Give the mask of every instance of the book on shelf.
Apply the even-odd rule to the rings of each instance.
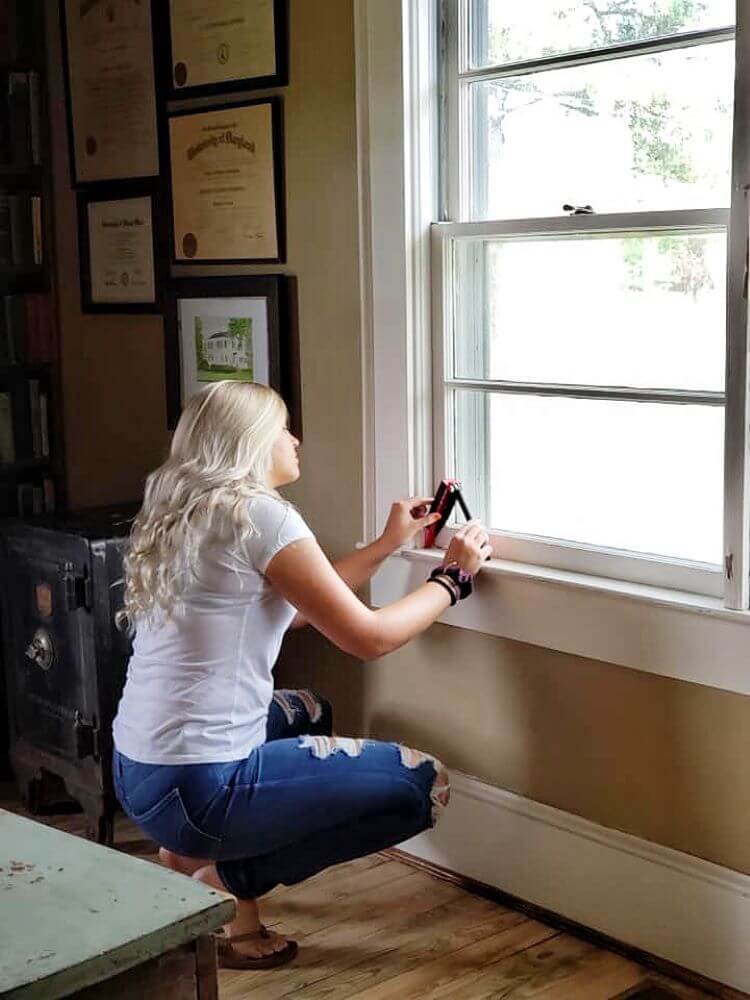
[[[11,394],[7,392],[0,392],[0,464],[12,464],[16,459],[14,440],[13,415]]]
[[[54,481],[49,477],[41,481],[28,481],[16,483],[15,498],[6,495],[4,502],[9,509],[4,512],[6,516],[14,513],[18,516],[23,517],[34,516],[45,513],[54,513],[56,504]],[[11,510],[12,499],[15,499],[15,511]]]
[[[0,268],[28,271],[42,264],[42,209],[40,196],[34,195],[27,191],[15,192],[2,191],[0,195]]]
[[[39,396],[41,455],[44,458],[50,458],[49,412],[49,395],[45,392],[40,392]]]
[[[33,41],[33,27],[30,17],[30,5],[24,4],[22,10],[18,0],[0,0],[0,64],[18,63],[31,56],[34,48]]]
[[[21,272],[30,270],[42,264],[41,205],[40,197],[25,191],[20,192],[7,193],[10,239],[11,265],[13,269]]]
[[[31,161],[31,126],[29,86],[29,78],[27,73],[21,72],[8,72],[7,77],[6,99],[7,127],[9,143],[9,162],[13,164],[25,164]]]
[[[31,364],[46,364],[54,361],[57,355],[55,314],[53,300],[49,292],[4,295],[0,303],[0,365]]]
[[[23,295],[4,295],[3,300],[2,320],[3,326],[4,344],[0,345],[0,355],[5,359],[4,363],[13,365],[25,363],[27,359],[26,343],[27,313]]]
[[[41,164],[41,95],[39,74],[35,71],[12,71],[1,74],[3,81],[0,104],[0,137],[2,141],[0,159],[7,165],[18,168]]]
[[[33,378],[28,380],[29,406],[33,457],[38,459],[42,457],[42,438],[41,417],[40,394],[40,384],[38,379]]]
[[[30,125],[29,129],[30,147],[29,153],[32,164],[37,165],[41,164],[42,148],[41,104],[40,83],[39,74],[35,71],[28,73],[29,79],[29,105]]]
[[[0,192],[0,268],[7,269],[13,267],[11,236],[10,202],[9,196],[6,192]]]
[[[23,295],[25,306],[25,360],[32,364],[41,364],[53,362],[57,356],[56,318],[53,299],[51,293],[37,292]]]

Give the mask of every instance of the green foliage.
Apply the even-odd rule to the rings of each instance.
[[[703,288],[714,289],[714,284],[705,261],[705,243],[700,237],[680,237],[664,236],[658,240],[658,252],[670,256],[671,274],[669,282],[665,283],[668,290],[691,295],[694,300]]]
[[[645,240],[639,236],[623,240],[623,255],[629,278],[628,291],[644,291],[643,259],[645,247]]]
[[[195,339],[196,361],[198,369],[204,369],[209,367],[205,352],[205,342],[201,330],[203,325],[198,317],[195,323]]]
[[[605,3],[600,3],[595,0],[583,0],[583,6],[590,10],[594,23],[592,46],[598,47],[634,41],[644,38],[672,34],[681,30],[696,14],[706,10],[706,3],[699,0],[671,0],[665,5],[652,0],[650,11],[640,11],[632,0],[609,0]],[[572,9],[569,5],[568,12]]]
[[[663,96],[654,95],[647,106],[635,100],[631,102],[628,111],[628,120],[633,142],[633,171],[642,174],[655,174],[664,180],[673,179],[682,182],[691,182],[695,177],[691,161],[683,146],[686,138],[671,120],[669,100]]]

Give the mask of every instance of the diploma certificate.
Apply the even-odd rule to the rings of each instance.
[[[65,0],[70,105],[75,165],[75,183],[152,176],[159,172],[150,3],[128,0]]]
[[[170,0],[173,84],[176,88],[212,85],[238,80],[273,76],[277,72],[274,0]]]
[[[176,261],[201,260],[279,260],[279,238],[277,220],[274,144],[274,106],[271,100],[201,113],[189,113],[172,117],[169,122],[170,138],[174,240],[174,257]]]
[[[156,297],[154,263],[154,247],[151,197],[141,197],[108,201],[92,201],[88,203],[88,224],[91,300],[93,304],[133,304],[154,303]]]

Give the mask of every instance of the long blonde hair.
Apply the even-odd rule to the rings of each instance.
[[[273,445],[287,418],[286,405],[272,388],[254,383],[220,381],[209,385],[190,398],[180,417],[167,460],[147,478],[143,504],[133,526],[125,566],[124,610],[118,614],[118,625],[134,629],[140,620],[151,621],[171,616],[180,605],[186,586],[193,579],[200,550],[207,540],[221,538],[237,545],[241,537],[253,531],[247,500],[259,494],[278,496],[266,483]]]

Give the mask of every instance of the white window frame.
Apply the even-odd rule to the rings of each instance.
[[[434,0],[355,0],[355,34],[359,186],[363,428],[364,538],[376,538],[394,498],[431,492],[433,481],[431,316],[432,306],[431,224],[439,217],[440,197],[436,168],[438,144],[437,15]],[[738,121],[749,123],[735,137],[733,171],[733,199],[730,217],[733,268],[728,277],[733,302],[729,314],[726,452],[727,456],[726,551],[732,571],[724,598],[702,593],[700,584],[664,577],[660,559],[651,582],[634,583],[644,567],[612,577],[605,559],[598,567],[560,569],[554,552],[547,551],[548,566],[519,560],[514,538],[508,536],[508,558],[493,560],[483,571],[474,597],[450,610],[440,619],[449,624],[750,695],[750,670],[746,662],[750,622],[748,607],[748,325],[747,302],[735,292],[742,288],[749,223],[744,192],[750,189],[750,91],[735,94]],[[372,583],[372,601],[377,607],[396,599],[418,582],[440,556],[437,551],[410,550],[392,556]],[[750,79],[750,30],[744,30],[745,43],[737,53],[740,77]],[[571,547],[562,545],[567,561]]]
[[[454,401],[460,389],[579,398],[616,399],[726,406],[724,392],[657,391],[583,386],[533,385],[496,380],[460,379],[451,376],[452,336],[455,326],[452,291],[454,251],[460,240],[611,235],[639,232],[704,234],[728,231],[730,214],[728,209],[564,216],[543,219],[470,222],[472,125],[471,87],[476,82],[575,65],[582,65],[734,39],[734,31],[725,27],[685,33],[677,38],[650,39],[579,53],[566,53],[499,66],[471,67],[468,25],[472,0],[440,0],[443,13],[442,87],[445,126],[441,196],[449,219],[458,221],[433,225],[433,258],[434,414],[435,469],[456,469],[453,451]],[[493,549],[497,557],[725,598],[728,607],[747,608],[750,579],[746,532],[737,529],[748,524],[747,491],[726,490],[724,566],[626,551],[500,531],[492,532]],[[747,445],[730,435],[724,461],[732,468],[738,468],[736,450]],[[732,399],[731,413],[744,412],[745,399]],[[729,390],[742,396],[745,382],[734,379]],[[745,266],[743,257],[729,261],[735,273]],[[735,185],[733,201],[745,203],[744,193]],[[743,137],[736,127],[735,158]]]

